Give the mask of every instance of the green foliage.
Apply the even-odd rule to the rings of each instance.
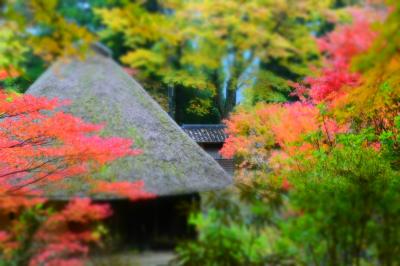
[[[277,190],[273,175],[264,175],[248,187],[243,184],[238,186],[242,199],[238,199],[234,196],[225,195],[221,198],[211,198],[211,202],[205,204],[212,209],[205,214],[196,214],[190,219],[191,224],[195,225],[199,233],[197,242],[182,243],[177,250],[177,261],[183,265],[396,265],[400,263],[398,259],[400,231],[397,226],[400,222],[400,207],[393,203],[400,201],[400,173],[392,167],[391,158],[365,145],[369,142],[374,142],[378,138],[373,135],[371,129],[366,129],[363,133],[341,135],[338,141],[338,146],[330,150],[322,150],[307,159],[303,159],[297,169],[290,172],[288,178],[294,188],[286,192]]]
[[[381,32],[371,50],[363,55],[367,58],[384,56],[385,60],[370,61],[365,69],[361,69],[359,84],[346,86],[343,94],[333,95],[334,100],[338,99],[338,105],[332,104],[332,99],[326,99],[317,103],[312,103],[306,100],[284,105],[272,104],[254,107],[256,93],[251,91],[248,107],[238,110],[227,122],[229,137],[223,151],[228,156],[235,155],[240,164],[236,173],[236,187],[241,198],[236,204],[244,208],[236,215],[240,218],[225,220],[231,211],[223,205],[219,207],[220,216],[216,216],[215,224],[220,223],[231,226],[245,226],[246,230],[266,236],[268,248],[261,251],[264,265],[275,265],[268,259],[275,258],[278,265],[290,262],[294,265],[399,265],[400,243],[399,239],[400,207],[395,203],[400,200],[399,133],[400,125],[398,91],[399,54],[391,49],[392,45],[386,44],[390,38]],[[180,258],[197,257],[191,252],[200,246],[201,240],[181,247]],[[318,80],[314,89],[319,92],[329,86],[336,86],[336,76]],[[393,19],[397,13],[397,6],[382,25],[393,31],[399,27]],[[220,258],[210,257],[207,262],[211,265],[219,265]],[[207,235],[208,227],[198,227],[199,236]],[[334,42],[334,48],[348,49],[348,45],[341,46]],[[229,238],[223,234],[220,239]],[[269,87],[270,92],[277,88]],[[377,49],[380,44],[381,55]],[[387,54],[386,48],[393,52]],[[269,141],[271,145],[263,145]],[[331,73],[337,73],[335,68]]]
[[[277,242],[280,238],[279,233],[275,230],[276,218],[279,216],[274,215],[275,205],[269,204],[262,200],[261,195],[255,196],[255,192],[251,196],[243,194],[243,198],[238,198],[238,192],[236,189],[222,192],[210,193],[206,193],[202,195],[203,208],[207,210],[200,213],[196,213],[192,214],[189,222],[196,228],[199,234],[197,241],[193,241],[181,243],[176,250],[177,256],[171,265],[208,265],[212,266],[239,265],[273,265],[288,266],[296,265],[293,259],[293,253],[288,253],[283,242]]]
[[[291,91],[291,89],[288,83],[287,79],[280,76],[275,73],[268,71],[260,71],[258,75],[259,75],[254,85],[246,88],[245,95],[245,104],[250,106],[254,105],[259,102],[286,102]]]
[[[11,251],[11,254],[7,254],[6,256],[1,256],[5,254],[0,254],[0,266],[18,266],[27,265],[34,254],[32,253],[32,249],[34,242],[34,236],[40,226],[47,219],[43,214],[46,212],[51,212],[50,208],[46,210],[42,204],[38,204],[30,208],[28,208],[22,211],[22,213],[18,215],[16,223],[18,223],[18,229],[17,229],[19,233],[16,239],[17,246],[19,247]]]
[[[82,57],[89,48],[89,44],[95,40],[95,36],[86,28],[78,25],[79,12],[76,13],[72,12],[73,9],[78,10],[80,9],[78,1],[63,1],[53,0],[49,1],[37,0],[21,1],[23,0],[9,0],[0,3],[0,15],[2,18],[2,22],[0,26],[0,71],[7,70],[16,72],[11,77],[18,77],[15,81],[18,86],[20,91],[25,91],[30,84],[44,71],[45,67],[44,62],[49,63],[61,56],[75,56]],[[74,15],[78,16],[72,19],[65,15]],[[72,4],[67,9],[67,4]]]
[[[225,1],[155,1],[97,0],[86,2],[75,0],[55,1],[31,0],[12,0],[3,2],[2,15],[14,24],[12,36],[15,41],[7,40],[6,44],[18,44],[18,49],[10,48],[11,54],[0,52],[3,60],[12,61],[13,66],[24,70],[23,78],[17,82],[22,86],[22,91],[32,82],[43,69],[38,67],[42,63],[32,53],[49,62],[60,56],[69,55],[82,56],[88,48],[88,44],[96,39],[96,35],[113,50],[114,57],[135,70],[135,75],[165,108],[167,86],[173,86],[176,90],[191,89],[208,92],[199,96],[195,93],[181,105],[186,110],[175,110],[185,115],[179,122],[205,121],[211,116],[219,119],[226,118],[240,99],[238,95],[247,87],[249,102],[265,101],[269,102],[286,101],[290,92],[285,79],[299,79],[308,73],[308,63],[318,61],[318,53],[311,35],[324,27],[325,15],[334,16],[328,8],[336,4],[330,0],[316,2],[312,0],[291,1],[287,0],[273,1],[268,0],[244,1],[233,0]],[[7,21],[4,28],[10,28]]]
[[[210,91],[208,99],[189,99],[205,106],[200,113],[195,109],[194,114],[208,115],[210,102],[217,109],[220,117],[225,118],[236,104],[238,90],[259,87],[252,95],[252,101],[283,101],[288,98],[289,88],[283,80],[289,77],[299,78],[308,72],[307,63],[318,59],[318,53],[315,44],[312,40],[311,33],[314,29],[311,25],[311,21],[321,21],[320,12],[330,5],[330,1],[323,1],[317,4],[313,1],[305,0],[293,2],[285,0],[277,1],[261,0],[244,2],[235,0],[223,1],[169,1],[157,2],[156,8],[149,12],[148,1],[133,3],[110,9],[104,8],[95,10],[107,28],[99,34],[103,38],[108,39],[116,34],[121,34],[127,52],[121,58],[122,62],[139,71],[139,78],[144,82],[150,79],[153,85],[165,90],[169,85],[179,89],[193,89]]]
[[[177,248],[177,252],[179,257],[177,261],[177,265],[205,265],[209,266],[216,265],[264,265],[265,260],[264,256],[268,251],[269,245],[265,235],[259,234],[253,230],[243,225],[233,223],[229,224],[222,223],[222,217],[223,213],[214,209],[210,209],[206,215],[198,214],[191,216],[189,223],[196,226],[200,233],[197,242],[185,244]]]
[[[289,236],[303,250],[300,254],[301,260],[305,263],[313,261],[318,265],[325,261],[330,265],[357,265],[368,262],[375,264],[379,261],[383,265],[395,265],[399,262],[396,255],[400,246],[399,237],[399,230],[394,225],[400,221],[400,208],[391,204],[399,200],[400,174],[392,169],[390,163],[374,150],[352,144],[350,147],[336,148],[329,153],[320,153],[317,162],[313,161],[300,171],[292,172],[291,180],[296,188],[290,195],[292,212],[299,213],[283,224]]]
[[[19,39],[17,34],[18,28],[15,22],[8,22],[0,24],[0,70],[6,69],[7,70],[11,70],[12,68],[16,69],[20,69],[22,64],[24,61],[24,57],[28,49],[23,42]]]
[[[213,103],[210,91],[206,90],[199,90],[191,88],[182,88],[176,89],[175,106],[175,119],[181,123],[186,124],[194,123],[201,124],[209,124],[218,123],[221,119],[219,111]]]
[[[385,157],[392,163],[392,167],[397,170],[400,170],[400,117],[399,115],[395,117],[394,122],[394,127],[391,129],[386,130],[382,132],[379,136],[379,140],[382,145],[382,152]]]

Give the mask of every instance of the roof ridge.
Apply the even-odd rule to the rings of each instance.
[[[182,123],[181,128],[224,128],[227,126],[224,124],[183,124]]]

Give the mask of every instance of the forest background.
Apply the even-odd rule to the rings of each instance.
[[[141,82],[148,91],[179,123],[226,123],[229,136],[221,152],[223,156],[236,159],[235,186],[227,192],[205,195],[204,212],[193,214],[190,222],[198,228],[199,240],[182,244],[177,250],[177,265],[399,265],[400,235],[399,181],[400,79],[400,3],[395,0],[380,1],[310,0],[198,1],[158,0],[128,1],[119,0],[68,1],[12,0],[0,2],[2,15],[0,27],[0,65],[2,84],[6,91],[22,93],[56,58],[64,56],[83,56],[93,41],[100,41],[112,50],[114,58],[126,67],[126,71]]]

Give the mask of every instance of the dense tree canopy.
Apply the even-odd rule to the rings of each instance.
[[[310,75],[300,82],[290,82],[297,100],[282,104],[260,103],[254,106],[245,106],[237,109],[226,122],[229,137],[220,153],[226,157],[234,157],[237,163],[236,187],[242,201],[217,198],[211,202],[212,210],[206,215],[199,215],[191,222],[197,226],[202,238],[188,246],[182,245],[178,250],[183,265],[206,263],[210,261],[228,261],[232,264],[262,265],[266,264],[279,265],[397,265],[399,261],[396,255],[400,246],[397,227],[400,217],[399,209],[391,204],[399,199],[399,144],[400,118],[398,80],[398,62],[399,2],[388,1],[389,8],[385,9],[382,3],[372,3],[364,9],[349,9],[353,20],[335,26],[334,31],[326,33],[316,40],[323,57],[321,66],[312,66]],[[224,232],[234,227],[240,228],[235,233],[218,235],[219,239],[237,242],[229,246],[214,241],[215,231]],[[222,250],[241,255],[221,259],[214,250]],[[257,243],[250,252],[243,252],[240,247]],[[211,251],[207,245],[215,245]],[[243,208],[251,211],[243,213]],[[195,255],[200,252],[204,257]]]
[[[167,109],[172,108],[179,123],[200,121],[219,122],[221,118],[225,118],[238,102],[285,102],[289,97],[290,89],[286,79],[297,80],[309,73],[308,64],[318,62],[318,51],[311,37],[330,29],[333,22],[345,17],[333,8],[342,7],[344,3],[331,0],[319,1],[310,0],[292,1],[287,0],[273,1],[266,0],[248,1],[124,1],[100,0],[85,2],[73,0],[67,1],[16,0],[3,2],[2,14],[6,17],[0,31],[9,44],[2,53],[5,60],[1,67],[16,69],[26,73],[16,82],[25,86],[34,79],[43,68],[40,58],[48,62],[59,56],[72,55],[83,56],[93,40],[100,40],[112,48],[115,58],[132,68],[130,72],[144,84],[146,89]],[[167,90],[175,90],[174,104],[167,104]]]
[[[238,91],[255,86],[263,86],[265,99],[254,100],[284,101],[288,95],[289,88],[283,78],[298,77],[306,73],[306,61],[317,59],[317,53],[310,33],[314,28],[308,24],[319,23],[329,3],[309,1],[201,1],[197,2],[163,1],[154,12],[150,12],[140,3],[128,5],[122,8],[104,9],[97,10],[107,28],[102,34],[123,33],[124,42],[129,50],[121,59],[124,63],[140,71],[141,78],[152,82],[148,86],[164,89],[170,85],[178,90],[191,88],[198,90],[183,107],[197,114],[206,114],[215,107],[219,117],[226,117],[236,104]],[[269,92],[264,92],[269,88]]]

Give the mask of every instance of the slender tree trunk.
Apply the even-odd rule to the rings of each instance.
[[[239,80],[243,72],[244,67],[243,66],[243,62],[240,58],[241,55],[239,55],[235,54],[229,73],[230,75],[229,81],[228,79],[225,90],[225,96],[226,96],[224,105],[222,115],[223,118],[227,118],[229,114],[234,108],[236,104],[237,97],[236,95],[239,88]]]
[[[223,118],[227,118],[229,114],[234,108],[236,104],[236,100],[237,86],[237,82],[235,81],[231,81],[234,83],[230,86],[227,86],[226,92],[226,96],[225,103],[222,115]]]
[[[227,118],[229,114],[233,110],[236,105],[237,99],[237,93],[241,86],[240,82],[241,78],[245,78],[243,76],[245,72],[252,63],[255,56],[254,51],[248,50],[249,54],[247,58],[244,58],[243,52],[237,52],[237,49],[233,48],[231,52],[233,56],[233,60],[231,64],[229,72],[230,76],[227,82],[225,90],[225,94],[226,98],[222,110],[222,117]]]
[[[223,109],[224,101],[222,93],[222,88],[220,78],[220,76],[217,69],[210,74],[210,82],[214,85],[215,89],[215,93],[213,97],[214,105],[218,110],[220,117],[221,121],[223,117],[223,113],[224,107]]]

